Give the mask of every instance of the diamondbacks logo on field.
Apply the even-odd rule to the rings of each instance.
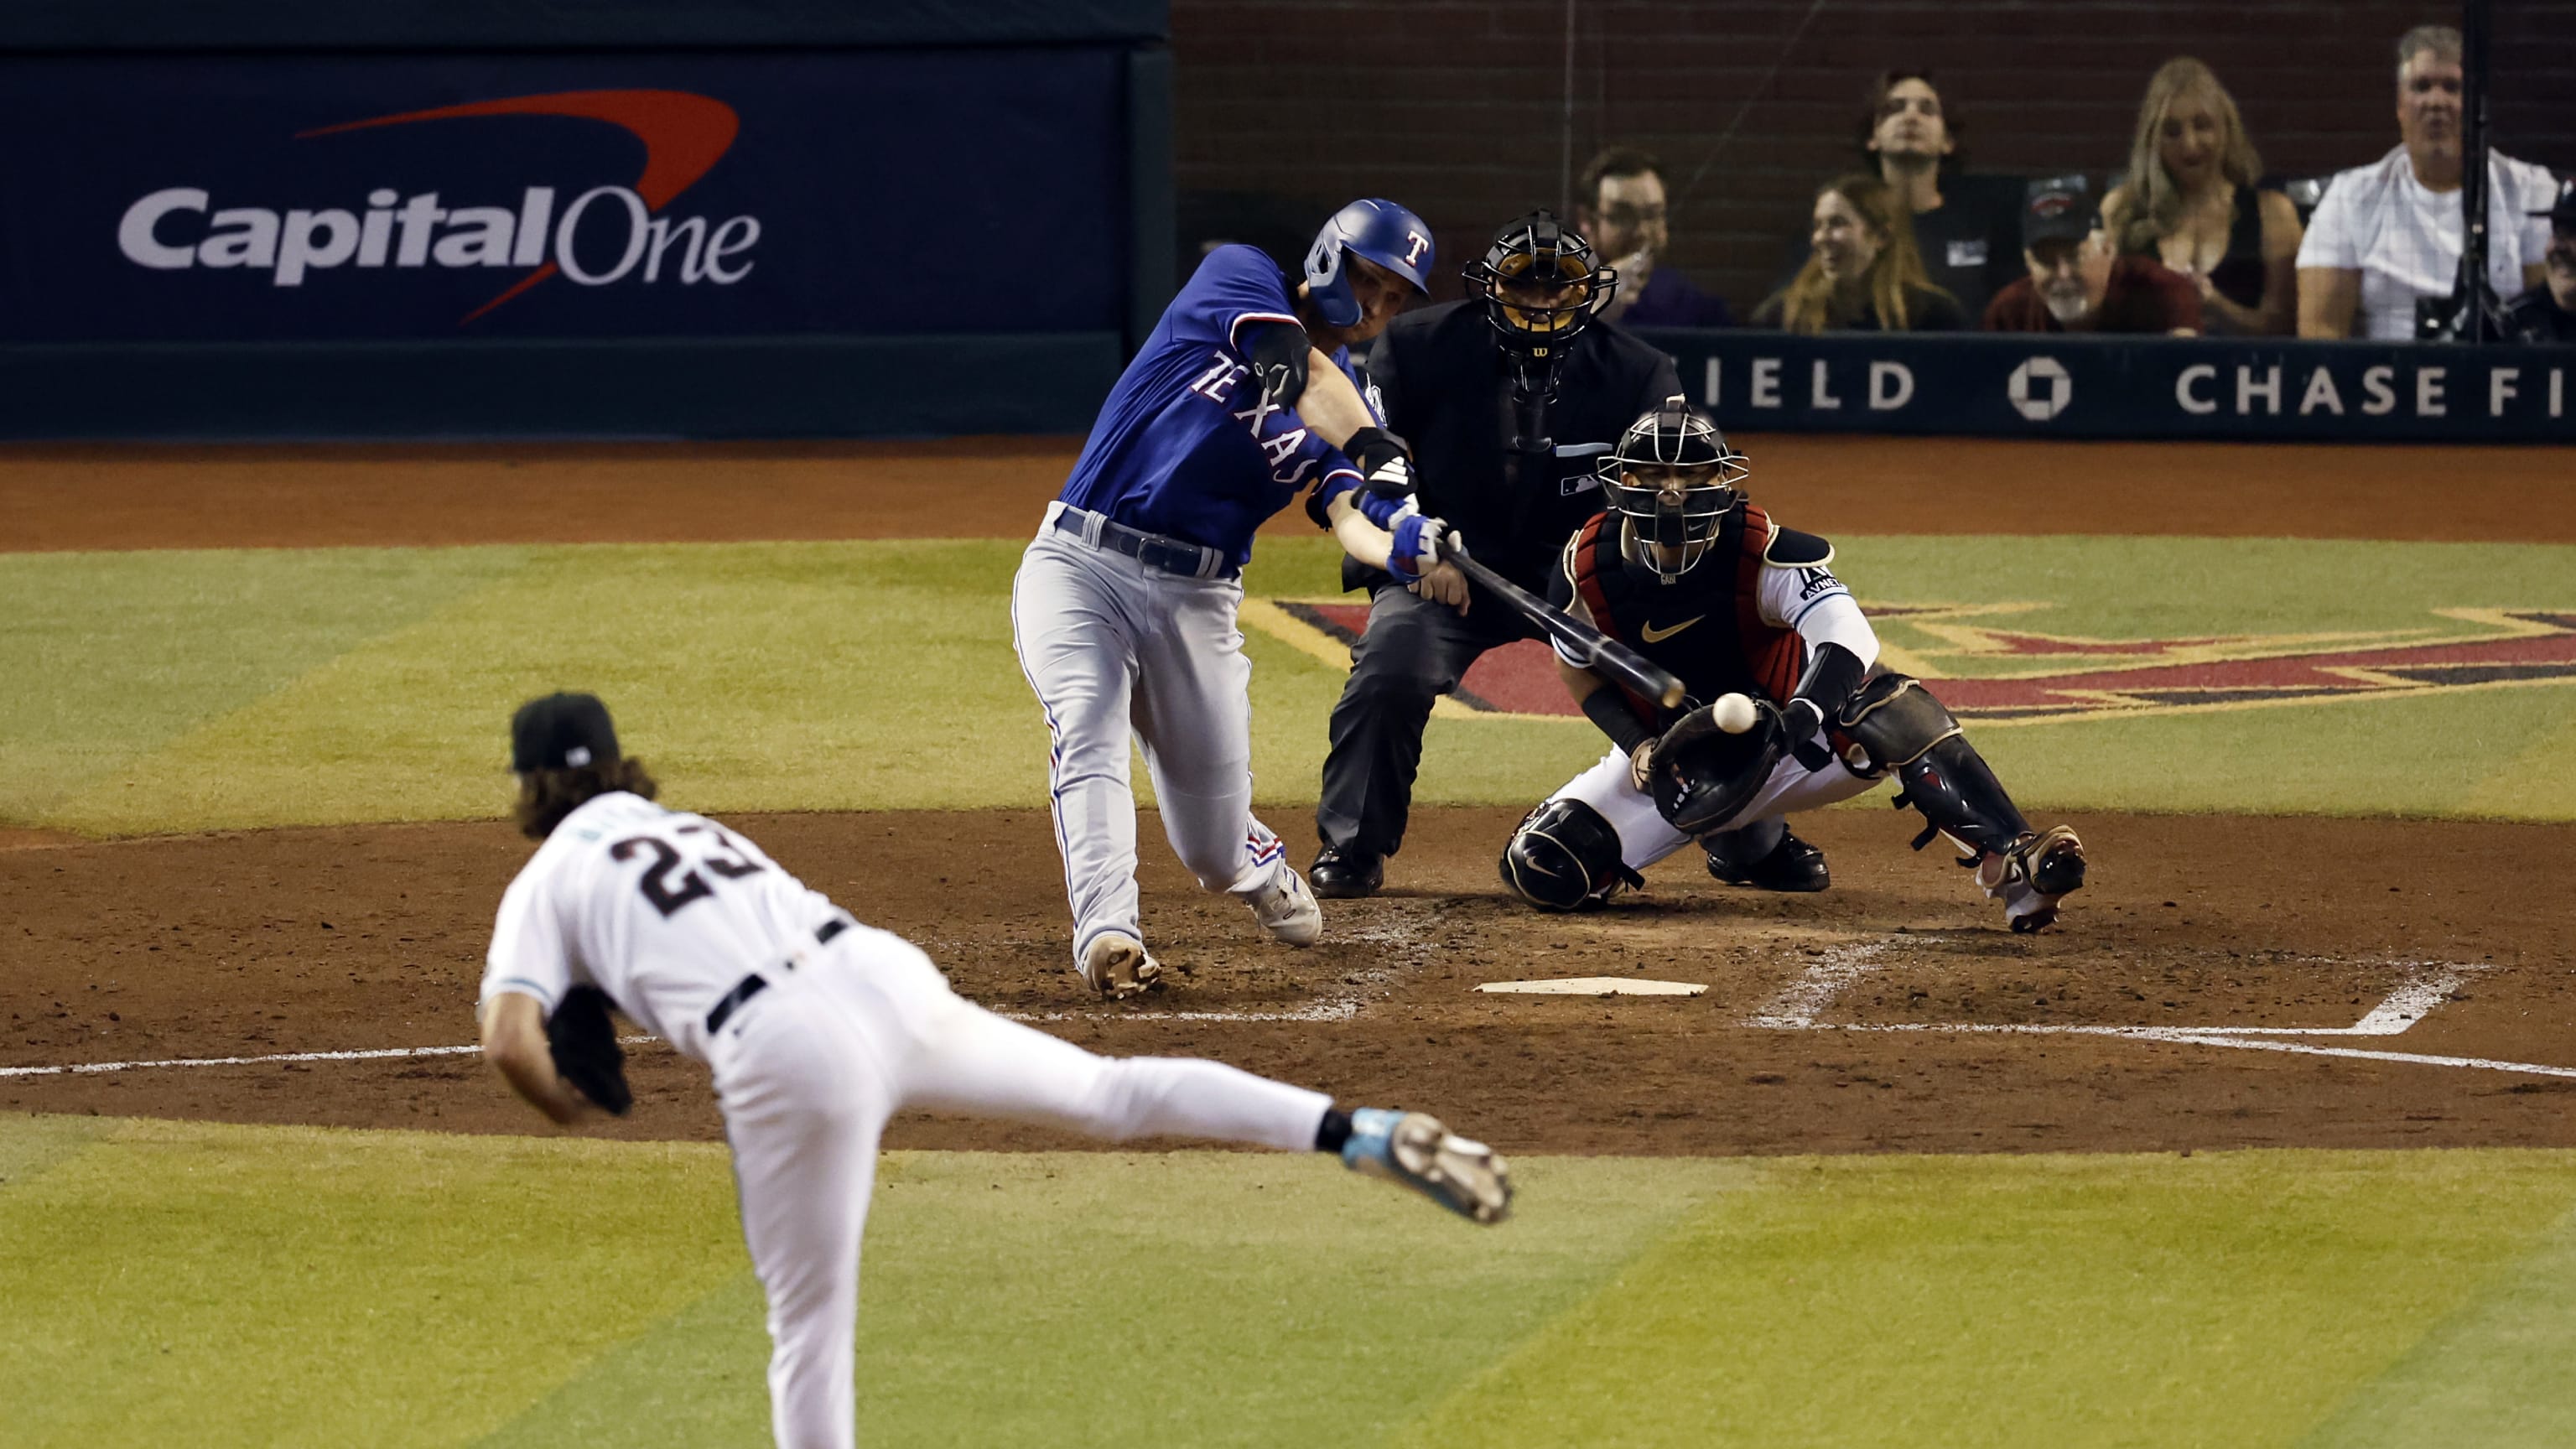
[[[449,205],[436,190],[407,196],[391,185],[366,192],[363,206],[263,206],[259,197],[216,196],[202,187],[167,186],[136,199],[121,216],[116,241],[129,262],[155,270],[264,269],[276,287],[303,287],[313,273],[340,268],[525,268],[527,273],[460,320],[470,323],[558,274],[586,288],[622,283],[731,286],[750,273],[762,223],[754,216],[670,218],[664,211],[730,149],[740,128],[733,108],[708,96],[669,90],[599,90],[510,97],[353,120],[302,131],[294,139],[307,141],[365,130],[461,118],[523,116],[603,122],[626,130],[644,145],[645,163],[632,184],[593,186],[559,202],[556,185],[529,184],[501,205]]]
[[[2043,612],[2047,605],[1863,605],[1888,635],[1925,636],[1932,642],[1887,648],[1889,666],[1918,675],[1960,716],[1989,723],[2032,723],[2301,706],[2465,691],[2576,685],[2576,609],[2439,609],[2425,626],[2394,630],[2111,640],[1995,627],[1994,618]],[[1442,713],[1577,716],[1557,676],[1549,649],[1526,640],[1488,653],[1473,666]],[[1246,600],[1241,620],[1346,669],[1349,646],[1366,627],[1368,606],[1336,600]]]

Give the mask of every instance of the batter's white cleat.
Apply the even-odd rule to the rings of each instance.
[[[1343,1161],[1353,1170],[1395,1181],[1478,1223],[1488,1225],[1502,1222],[1509,1214],[1512,1195],[1506,1163],[1488,1146],[1449,1132],[1441,1122],[1427,1115],[1386,1109],[1359,1109],[1351,1114],[1352,1131],[1342,1150]]]
[[[2035,932],[2056,922],[2060,899],[2083,886],[2087,865],[2082,843],[2072,829],[2061,824],[2046,831],[2024,836],[2000,853],[1976,862],[1976,881],[1989,897],[2003,900],[2009,929],[2018,933]]]
[[[1260,926],[1275,940],[1295,946],[1310,946],[1320,939],[1323,921],[1319,904],[1304,878],[1283,860],[1270,885],[1242,897],[1253,911]]]
[[[1102,995],[1114,1000],[1132,997],[1159,987],[1162,968],[1138,939],[1115,931],[1096,937],[1086,949],[1080,970],[1084,979]]]

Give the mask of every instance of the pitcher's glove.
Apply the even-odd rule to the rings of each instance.
[[[596,986],[572,986],[545,1025],[551,1054],[557,1073],[585,1097],[611,1114],[624,1116],[632,1106],[632,1093],[621,1069],[625,1056],[610,1015],[611,999]]]

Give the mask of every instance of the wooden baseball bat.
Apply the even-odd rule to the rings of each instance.
[[[1583,666],[1668,709],[1677,708],[1687,693],[1681,680],[1602,632],[1561,612],[1468,555],[1463,547],[1444,548],[1442,557],[1457,566],[1467,577],[1540,626],[1566,656],[1579,660]]]

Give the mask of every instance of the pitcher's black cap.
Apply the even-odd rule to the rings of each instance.
[[[618,744],[608,710],[596,696],[585,693],[557,693],[528,701],[517,710],[512,721],[512,770],[519,773],[606,764],[619,758]]]

